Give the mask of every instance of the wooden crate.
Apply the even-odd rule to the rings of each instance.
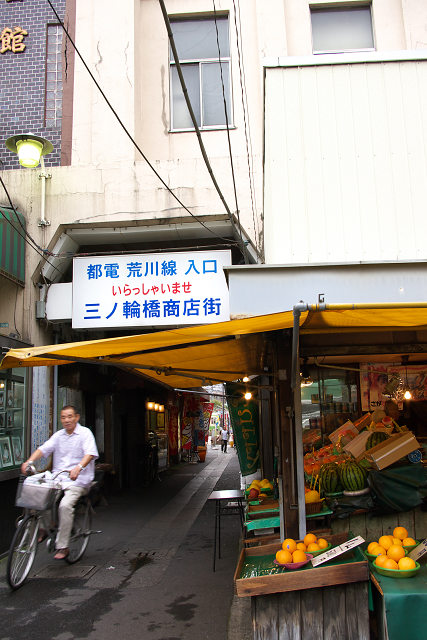
[[[302,570],[286,571],[284,573],[246,578],[239,578],[246,556],[262,556],[274,554],[281,547],[280,542],[256,547],[242,549],[234,577],[236,592],[239,597],[255,596],[273,593],[294,591],[370,580],[368,563],[360,550],[356,548],[346,553],[346,559],[349,553],[355,560],[350,563],[326,563],[315,568],[306,568]],[[349,538],[347,531],[342,533],[325,537],[334,546],[341,544]]]

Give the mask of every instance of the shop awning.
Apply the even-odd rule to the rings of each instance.
[[[293,310],[279,313],[239,319],[213,324],[175,329],[146,334],[64,344],[10,350],[3,359],[0,368],[48,366],[77,362],[125,367],[171,387],[189,388],[198,387],[221,381],[228,382],[250,375],[262,374],[261,363],[264,341],[262,333],[292,328],[294,320]],[[409,329],[414,330],[427,330],[427,305],[418,304],[401,306],[388,304],[365,306],[334,305],[321,309],[315,305],[311,305],[300,313],[299,321],[301,334],[369,331]]]
[[[232,381],[247,375],[261,374],[260,361],[263,349],[263,333],[292,327],[293,323],[293,311],[247,318],[212,324],[116,338],[10,350],[1,363],[0,368],[48,366],[77,362],[118,366],[133,370],[172,387],[189,388],[202,386],[221,381]]]

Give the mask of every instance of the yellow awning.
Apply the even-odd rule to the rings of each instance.
[[[3,359],[0,368],[44,366],[50,366],[75,362],[121,366],[173,387],[189,388],[222,381],[232,381],[247,375],[261,374],[260,363],[263,340],[261,333],[293,327],[293,311],[280,313],[241,319],[218,323],[115,338],[10,350]],[[302,322],[308,314],[304,313],[301,317]]]
[[[0,368],[48,366],[78,362],[118,366],[127,368],[171,387],[191,388],[221,381],[232,381],[247,375],[261,374],[261,359],[263,351],[263,332],[287,329],[293,327],[293,311],[232,320],[227,322],[168,330],[159,332],[106,339],[10,350],[3,359]],[[371,305],[328,305],[324,311],[313,305],[302,311],[299,320],[301,334],[396,330],[427,330],[427,303],[400,305],[385,304]]]

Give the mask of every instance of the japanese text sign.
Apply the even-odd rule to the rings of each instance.
[[[203,251],[195,252],[84,257],[73,258],[73,299],[72,328],[102,328],[202,324],[229,321],[229,294],[223,267],[231,264],[231,251]]]
[[[351,539],[337,546],[330,549],[322,554],[312,558],[311,562],[313,567],[317,566],[333,559],[357,546],[361,545],[365,540],[360,536]]]

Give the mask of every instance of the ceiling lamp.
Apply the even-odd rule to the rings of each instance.
[[[409,358],[409,357],[410,356],[406,355],[402,357],[402,362],[405,366],[405,382],[403,398],[406,400],[411,400],[412,398],[412,394],[408,383],[407,370],[407,366]]]
[[[245,400],[250,400],[252,397],[252,393],[248,391],[244,395]]]
[[[41,157],[53,151],[53,144],[45,138],[28,133],[29,134],[19,134],[11,137],[6,140],[6,147],[11,151],[18,154],[19,163],[24,167],[29,168],[36,168],[40,163]]]

